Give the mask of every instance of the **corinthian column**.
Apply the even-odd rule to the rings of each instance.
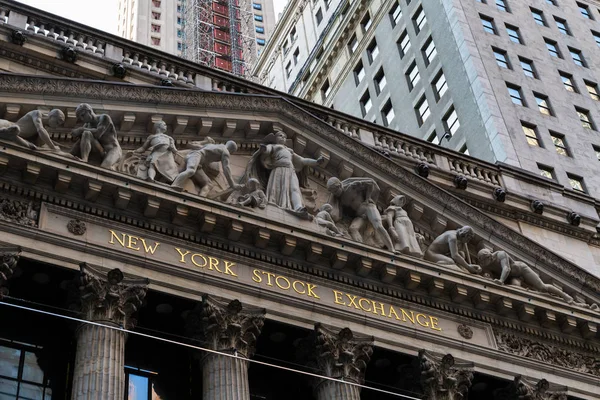
[[[130,329],[136,324],[131,317],[141,304],[147,290],[148,279],[126,279],[118,268],[104,274],[82,262],[80,278],[76,282],[75,292],[79,309],[84,319],[106,326],[84,323],[77,329],[77,347],[71,400],[108,400],[123,399],[125,390],[124,355],[126,336],[124,332],[105,326]]]
[[[0,247],[0,300],[9,293],[6,283],[12,276],[20,256],[20,248],[16,247]]]
[[[515,377],[514,381],[505,388],[501,389],[497,389],[494,393],[494,400],[517,400],[524,399],[547,400],[567,400],[567,387],[555,385],[551,385],[545,378],[536,383],[519,375]]]
[[[473,376],[472,369],[473,363],[455,363],[454,357],[450,354],[442,356],[430,353],[425,350],[419,350],[419,360],[421,375],[421,384],[424,395],[423,400],[461,400],[465,398],[470,387]]]
[[[251,358],[255,351],[256,340],[262,329],[264,322],[265,310],[256,307],[244,306],[237,299],[230,302],[210,296],[205,296],[200,306],[188,314],[187,328],[190,336],[200,340],[204,348],[235,356],[233,357],[207,352],[202,356],[203,392],[202,400],[249,400],[248,362],[242,358]]]
[[[326,328],[320,324],[315,324],[315,352],[313,360],[310,364],[316,367],[317,373],[328,377],[358,384],[363,384],[365,370],[373,351],[372,346],[373,338],[369,336],[360,336],[352,333],[351,329],[345,328],[337,332]],[[360,387],[326,379],[314,379],[313,383],[316,396],[318,400],[360,400]]]

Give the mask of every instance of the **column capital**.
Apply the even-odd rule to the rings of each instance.
[[[424,395],[424,399],[431,400],[459,400],[464,398],[470,388],[473,377],[472,369],[474,363],[460,362],[456,362],[454,358],[450,353],[443,356],[431,353],[425,350],[420,350],[418,356],[421,374],[421,384]]]
[[[230,351],[235,352],[247,358],[252,357],[255,351],[256,340],[260,333],[264,324],[265,309],[242,304],[238,299],[230,301],[212,296],[203,296],[202,303],[187,315],[187,330],[189,335],[194,338],[199,339],[206,348],[218,351]]]
[[[315,350],[316,362],[319,371],[328,377],[340,379],[357,383],[363,383],[366,367],[373,352],[372,345],[374,337],[354,334],[349,328],[344,328],[338,331],[326,327],[319,323],[315,324],[316,344]]]
[[[76,304],[84,319],[91,321],[106,321],[128,329],[132,329],[136,322],[131,317],[133,313],[137,311],[145,297],[149,283],[148,279],[125,278],[121,270],[115,269],[105,272],[94,268],[85,263],[80,263],[80,277],[76,279],[72,294],[76,297]]]
[[[536,382],[518,375],[506,388],[498,389],[494,392],[494,400],[519,400],[523,399],[542,400],[567,400],[567,387],[555,385],[551,385],[546,379],[542,379]]]
[[[8,295],[8,288],[5,286],[7,281],[12,277],[13,273],[18,261],[19,261],[21,249],[16,246],[0,246],[0,300],[4,296]]]

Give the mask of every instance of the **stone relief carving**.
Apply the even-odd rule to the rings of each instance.
[[[327,189],[331,194],[328,202],[333,208],[331,214],[333,221],[338,222],[344,217],[352,218],[348,231],[352,239],[358,242],[365,242],[364,238],[367,228],[372,228],[375,239],[391,252],[395,252],[395,247],[387,231],[383,226],[382,219],[376,204],[379,196],[380,190],[375,180],[368,178],[349,178],[342,181],[335,177],[331,177],[327,183]]]
[[[596,376],[600,376],[600,358],[597,357],[597,353],[593,353],[589,355],[571,350],[543,343],[523,337],[517,336],[508,332],[494,330],[495,337],[498,345],[498,349],[504,352],[536,360],[548,364],[566,368],[578,372],[590,374]]]
[[[6,286],[7,281],[12,277],[15,268],[19,260],[21,250],[17,247],[0,247],[0,299],[9,294],[8,288]]]
[[[546,379],[542,379],[535,384],[519,375],[515,377],[514,381],[509,384],[506,388],[498,389],[494,391],[494,400],[567,400],[566,387],[562,387],[556,390],[550,390],[550,384]]]
[[[260,186],[260,182],[254,178],[249,178],[244,187],[244,194],[240,195],[236,202],[242,206],[263,209],[267,207],[268,200],[266,195]]]
[[[407,212],[403,208],[406,203],[406,197],[402,195],[398,195],[391,200],[389,206],[384,212],[385,217],[387,222],[390,236],[394,244],[395,250],[399,252],[419,257],[423,256],[414,229],[412,222],[408,216]]]
[[[39,203],[27,202],[19,200],[13,200],[6,198],[0,198],[0,220],[26,226],[37,227],[39,211]]]
[[[475,264],[471,264],[467,245],[474,237],[473,229],[469,226],[465,226],[455,230],[449,230],[436,237],[425,252],[424,259],[438,264],[462,267],[464,269],[473,274],[479,274],[482,270],[480,266]],[[465,259],[465,256],[469,261],[468,263]]]
[[[78,140],[72,147],[71,154],[78,157],[84,162],[88,162],[90,154],[98,154],[102,160],[100,166],[109,169],[114,170],[122,155],[122,150],[117,138],[117,133],[111,117],[107,114],[96,115],[91,106],[87,104],[83,103],[76,108],[76,113],[77,119],[84,122],[83,126],[72,130],[71,135]]]
[[[468,339],[472,339],[474,333],[472,329],[472,328],[465,324],[460,324],[456,327],[458,332],[463,338]]]
[[[73,219],[68,222],[67,227],[68,231],[74,235],[79,236],[84,235],[87,229],[86,223],[85,222],[78,219]]]
[[[423,399],[428,400],[457,400],[466,398],[469,389],[473,378],[472,368],[474,364],[468,363],[463,363],[459,365],[455,365],[454,357],[450,354],[441,357],[424,350],[420,350],[418,355],[421,373],[421,384],[424,395]]]
[[[322,165],[326,161],[322,157],[318,159],[304,158],[294,153],[292,149],[286,146],[287,137],[284,132],[280,131],[266,136],[258,151],[254,153],[241,180],[242,185],[252,178],[258,179],[262,187],[266,187],[266,194],[268,203],[273,204],[304,219],[310,219],[304,203],[301,188],[307,186],[306,168]]]
[[[315,221],[317,225],[325,229],[326,233],[332,236],[343,236],[343,232],[338,228],[332,218],[331,214],[333,207],[329,203],[325,203],[319,208],[319,212],[316,214]]]
[[[177,151],[173,138],[167,134],[167,124],[163,121],[154,123],[153,132],[146,140],[142,146],[134,151],[133,153],[137,155],[148,153],[145,159],[137,165],[137,177],[152,182],[156,180],[157,172],[162,177],[166,179],[168,183],[172,183],[179,173],[179,168],[175,161],[175,155]]]

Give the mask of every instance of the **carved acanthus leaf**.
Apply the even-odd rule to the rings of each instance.
[[[519,375],[515,377],[514,381],[509,384],[506,388],[499,389],[494,392],[494,400],[567,400],[566,387],[555,388],[551,388],[549,383],[545,378],[535,383]]]
[[[20,256],[21,249],[17,247],[6,247],[2,246],[0,249],[0,300],[3,296],[8,295],[8,288],[5,286],[7,281],[11,278]]]
[[[459,400],[465,398],[473,380],[472,363],[456,363],[453,356],[449,354],[442,356],[430,353],[425,350],[420,350],[418,356],[420,365],[421,375],[421,384],[425,400]]]
[[[39,212],[39,204],[6,198],[0,198],[0,220],[26,226],[37,227],[37,224]]]

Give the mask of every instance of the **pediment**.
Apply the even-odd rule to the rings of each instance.
[[[273,96],[212,92],[151,86],[125,86],[112,83],[13,75],[0,75],[0,97],[6,117],[15,120],[30,110],[60,108],[66,114],[66,126],[51,131],[52,139],[66,149],[75,143],[69,131],[82,125],[76,120],[75,109],[79,103],[89,103],[96,112],[110,115],[116,127],[124,156],[113,170],[100,168],[98,159],[85,163],[55,155],[45,150],[35,151],[4,141],[5,149],[0,152],[7,173],[3,178],[22,188],[29,186],[40,192],[34,197],[65,195],[69,200],[89,205],[112,199],[118,212],[126,216],[140,214],[156,218],[156,226],[165,223],[157,218],[166,215],[169,225],[191,230],[206,225],[212,217],[231,229],[236,216],[243,221],[243,230],[252,230],[255,244],[262,233],[267,234],[266,243],[276,241],[280,254],[325,267],[338,268],[367,280],[375,277],[386,284],[397,282],[406,290],[418,286],[421,279],[430,281],[434,275],[452,278],[441,291],[485,307],[498,311],[513,297],[523,299],[514,303],[515,312],[531,317],[539,314],[538,310],[528,309],[526,303],[532,299],[547,304],[539,310],[564,310],[564,316],[575,307],[582,316],[581,320],[565,320],[567,325],[576,327],[586,320],[594,332],[598,313],[588,307],[599,301],[600,282],[592,275],[492,218],[387,156],[366,146],[359,140],[338,130],[284,98]],[[358,243],[347,232],[354,216],[338,219],[342,235],[333,235],[314,221],[318,208],[332,197],[326,185],[330,177],[372,179],[380,189],[376,204],[379,212],[384,214],[393,196],[403,194],[409,201],[404,207],[417,232],[424,240],[424,248],[443,232],[470,225],[476,237],[468,247],[474,265],[479,249],[503,250],[515,260],[523,261],[536,270],[544,282],[556,285],[587,306],[566,304],[562,299],[517,287],[496,285],[489,279],[450,267],[438,265],[410,255],[392,253],[373,235]],[[304,204],[310,217],[300,216],[270,204],[265,207],[247,207],[227,200],[228,184],[218,163],[213,187],[205,197],[198,196],[196,187],[189,185],[183,193],[173,190],[167,182],[149,182],[138,177],[138,168],[144,157],[134,157],[132,152],[144,143],[154,123],[161,120],[165,121],[180,155],[180,171],[191,143],[211,137],[219,144],[233,139],[239,148],[230,158],[233,179],[239,183],[248,170],[247,166],[272,132],[285,132],[288,141],[281,144],[300,157],[324,160],[304,170],[309,185],[302,187]],[[431,296],[439,293],[431,288],[440,282],[433,282],[427,290]],[[157,204],[154,212],[147,213],[152,200]],[[486,289],[471,291],[470,286]]]

